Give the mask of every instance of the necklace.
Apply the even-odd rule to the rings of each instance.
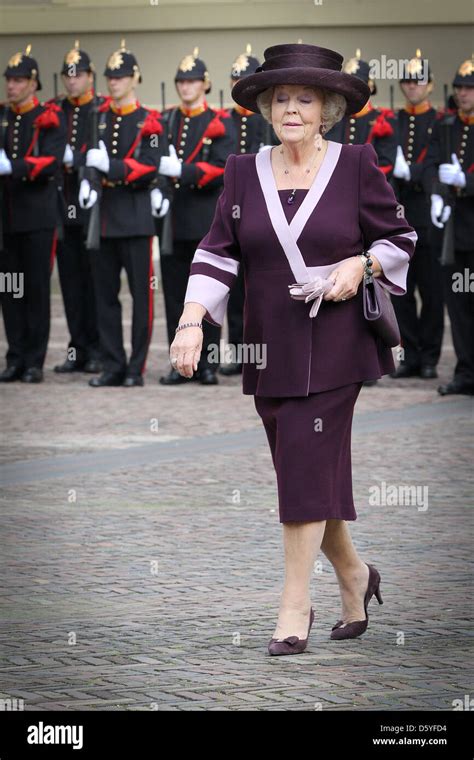
[[[290,174],[290,171],[285,160],[283,148],[280,148],[280,151],[285,167],[284,173],[288,175]],[[316,159],[313,165],[305,169],[305,174],[309,174],[315,167],[318,153],[322,148],[318,146],[316,155]],[[289,205],[293,204],[296,191],[295,187],[291,192],[291,193],[287,199],[287,204]]]

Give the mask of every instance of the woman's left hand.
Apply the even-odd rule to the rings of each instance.
[[[343,262],[334,270],[329,274],[328,279],[334,280],[334,286],[323,296],[324,300],[331,300],[335,301],[348,300],[356,295],[364,274],[364,270],[362,262],[358,256],[354,256],[353,259]]]

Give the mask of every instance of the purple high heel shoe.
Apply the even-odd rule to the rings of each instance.
[[[376,568],[370,564],[366,563],[369,569],[369,574],[368,587],[364,597],[364,608],[366,619],[361,621],[356,621],[345,624],[341,619],[333,626],[330,638],[333,640],[339,640],[355,638],[363,634],[366,630],[368,626],[368,604],[374,593],[380,606],[383,602],[380,591],[380,575]]]
[[[314,619],[314,612],[311,606],[307,638],[301,639],[297,636],[290,636],[280,641],[280,640],[273,638],[270,641],[268,645],[268,651],[270,655],[289,655],[302,653],[306,649],[310,632]]]

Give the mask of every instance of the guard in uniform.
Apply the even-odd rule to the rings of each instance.
[[[92,252],[92,267],[96,299],[101,356],[104,369],[103,373],[88,382],[93,387],[116,386],[142,386],[146,359],[152,333],[153,319],[153,277],[152,244],[154,229],[150,192],[153,185],[157,182],[158,204],[171,192],[169,180],[157,177],[160,158],[168,152],[166,137],[158,112],[146,110],[136,99],[135,88],[142,79],[135,56],[126,49],[124,39],[120,48],[109,57],[104,73],[111,96],[99,108],[99,147],[87,150],[85,173],[80,187],[79,198],[82,208],[90,208],[96,203],[100,203],[100,250]],[[122,268],[125,268],[133,301],[132,330],[132,351],[128,362],[123,343],[121,304],[119,298]],[[100,186],[91,175],[91,170],[95,170],[101,179]]]
[[[394,113],[389,109],[373,107],[370,99],[358,113],[345,116],[326,133],[326,139],[345,144],[360,144],[371,143],[376,151],[378,158],[379,167],[388,180],[391,177],[396,159],[397,147],[396,122]],[[370,69],[369,64],[360,58],[361,53],[358,48],[355,57],[351,58],[343,67],[344,72],[356,76],[368,85],[373,96],[377,91],[375,82],[370,76]]]
[[[205,97],[211,90],[210,78],[205,64],[198,56],[198,49],[194,48],[193,54],[185,56],[180,63],[175,78],[175,83],[181,102],[180,106],[167,109],[163,114],[163,119],[166,123],[170,144],[170,158],[164,157],[160,164],[160,174],[173,178],[175,190],[171,212],[169,233],[165,231],[167,220],[156,228],[160,239],[160,258],[169,344],[173,341],[182,310],[191,263],[199,243],[210,227],[218,198],[223,188],[223,174],[227,157],[235,151],[236,137],[232,119],[227,111],[210,108]],[[218,363],[209,359],[208,352],[210,345],[220,347],[220,328],[205,321],[203,325],[204,336],[203,347],[197,373],[190,380],[184,377],[174,368],[165,376],[160,378],[160,383],[166,385],[190,382],[196,377],[203,385],[216,384]],[[171,246],[164,245],[167,234],[172,240]]]
[[[242,364],[239,358],[239,347],[243,342],[244,277],[242,268],[230,292],[227,310],[227,317],[229,333],[228,342],[232,350],[235,361],[222,365],[218,371],[223,375],[233,375],[242,373]],[[266,144],[267,132],[267,123],[260,114],[248,110],[237,104],[231,109],[236,135],[236,144],[234,150],[235,154],[256,153]],[[230,85],[231,89],[237,81],[244,77],[254,73],[260,64],[257,58],[251,56],[251,46],[247,45],[246,52],[238,56],[232,65]]]
[[[0,177],[2,200],[3,251],[0,256],[1,267],[5,280],[18,287],[14,293],[12,287],[2,294],[3,315],[8,346],[6,358],[7,367],[0,375],[0,381],[8,382],[20,379],[24,382],[38,383],[43,380],[43,365],[46,354],[50,327],[50,277],[55,258],[57,214],[57,190],[54,177],[62,163],[66,142],[65,124],[59,107],[53,103],[41,105],[35,94],[41,87],[37,62],[30,54],[29,45],[25,53],[19,52],[11,57],[5,70],[7,103],[0,107]]]
[[[435,121],[426,157],[423,178],[426,192],[431,194],[431,218],[434,226],[442,230],[448,239],[444,240],[442,266],[445,298],[450,319],[454,346],[457,360],[452,381],[439,387],[439,394],[474,394],[474,291],[471,278],[474,261],[474,57],[463,62],[457,70],[453,83],[457,110]]]
[[[429,233],[431,227],[430,212],[430,199],[422,184],[423,164],[433,126],[437,113],[428,100],[433,88],[432,77],[427,61],[421,58],[421,51],[417,50],[415,56],[405,66],[400,86],[406,100],[405,106],[398,111],[398,130],[399,142],[392,182],[398,199],[403,206],[406,218],[416,230],[418,237],[416,249],[408,270],[406,295],[392,298],[401,332],[401,342],[404,352],[403,359],[391,377],[402,378],[417,376],[424,378],[437,378],[436,368],[441,352],[444,322],[444,311],[442,277],[439,255],[439,250],[430,244]],[[422,304],[420,314],[417,314],[416,287],[419,292]]]
[[[93,84],[94,67],[88,54],[79,48],[79,40],[65,56],[61,72],[67,96],[59,101],[66,118],[67,143],[63,161],[61,184],[64,190],[65,208],[63,240],[58,241],[57,259],[59,276],[70,339],[65,362],[54,368],[55,372],[64,373],[79,371],[98,373],[101,369],[95,300],[90,258],[91,252],[86,249],[84,224],[85,215],[78,202],[79,174],[86,161],[87,127],[94,97]]]

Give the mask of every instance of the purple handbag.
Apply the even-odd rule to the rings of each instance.
[[[365,318],[369,323],[374,332],[390,347],[394,347],[400,344],[401,338],[398,324],[394,308],[388,291],[375,277],[364,275],[363,282],[363,308]]]

